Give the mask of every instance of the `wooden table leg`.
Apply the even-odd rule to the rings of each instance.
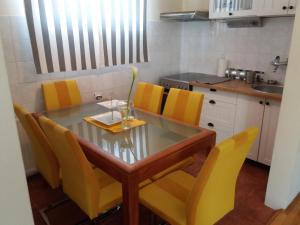
[[[123,224],[126,225],[138,225],[139,223],[139,193],[138,182],[134,181],[136,180],[131,178],[132,179],[128,179],[126,183],[123,183],[122,187],[123,201]]]

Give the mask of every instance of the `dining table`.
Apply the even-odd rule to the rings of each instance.
[[[122,184],[122,195],[123,225],[139,225],[139,184],[156,174],[183,160],[196,154],[201,151],[208,153],[215,144],[216,138],[216,132],[196,126],[190,125],[155,114],[134,108],[132,111],[134,118],[145,121],[144,125],[132,128],[118,133],[114,133],[86,121],[83,118],[101,114],[112,110],[96,103],[89,103],[54,111],[44,112],[42,114],[59,124],[69,129],[74,133],[88,160],[93,164],[111,176]]]

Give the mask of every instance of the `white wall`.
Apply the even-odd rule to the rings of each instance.
[[[24,9],[24,5],[23,0],[0,0],[0,16],[20,16],[25,14]]]
[[[5,64],[3,54],[1,38],[0,39],[0,116],[0,141],[1,145],[0,150],[0,178],[1,176],[0,185],[0,212],[1,224],[10,225],[34,225],[30,205],[27,187],[25,177],[25,173],[22,158],[20,146],[18,138],[14,115],[12,107],[12,103]]]
[[[298,7],[295,21],[294,30],[292,38],[291,49],[289,57],[289,63],[286,76],[284,93],[281,105],[281,109],[274,150],[266,197],[266,204],[275,209],[286,208],[293,199],[300,191],[300,113],[300,101],[299,103],[300,95],[299,89],[300,79],[300,66],[299,62],[300,54],[300,7]]]

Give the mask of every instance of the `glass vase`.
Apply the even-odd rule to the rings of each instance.
[[[122,128],[123,130],[127,130],[131,128],[131,122],[134,118],[133,113],[133,105],[131,101],[129,103],[127,102],[129,101],[124,101],[118,108],[121,115],[122,121]],[[125,104],[123,103],[125,102]]]

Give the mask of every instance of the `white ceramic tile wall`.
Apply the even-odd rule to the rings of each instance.
[[[10,17],[2,16],[0,19],[0,32],[4,45],[4,51],[10,83],[13,100],[29,109],[31,111],[42,111],[44,108],[43,99],[40,86],[42,82],[49,80],[56,80],[70,78],[77,79],[84,103],[94,101],[94,92],[99,93],[106,97],[112,95],[120,99],[125,99],[128,93],[130,82],[130,71],[129,66],[121,66],[96,70],[73,72],[54,73],[43,75],[37,75],[35,71],[30,42],[25,16],[16,16]],[[149,53],[151,62],[136,65],[140,71],[138,79],[150,82],[157,82],[160,76],[176,73],[180,72],[180,59],[181,27],[181,23],[149,22],[148,27]],[[25,168],[28,173],[34,170],[34,165],[29,143],[19,125],[19,126]]]
[[[290,17],[285,18],[269,18],[264,20],[264,26],[259,28],[228,28],[226,24],[221,22],[192,22],[183,24],[182,41],[181,47],[182,51],[181,58],[181,71],[202,72],[216,74],[218,58],[223,57],[229,59],[230,63],[233,68],[240,68],[256,70],[260,70],[266,72],[266,79],[276,79],[284,82],[285,68],[280,68],[275,74],[270,63],[277,54],[283,58],[287,58],[289,50],[294,18]]]

